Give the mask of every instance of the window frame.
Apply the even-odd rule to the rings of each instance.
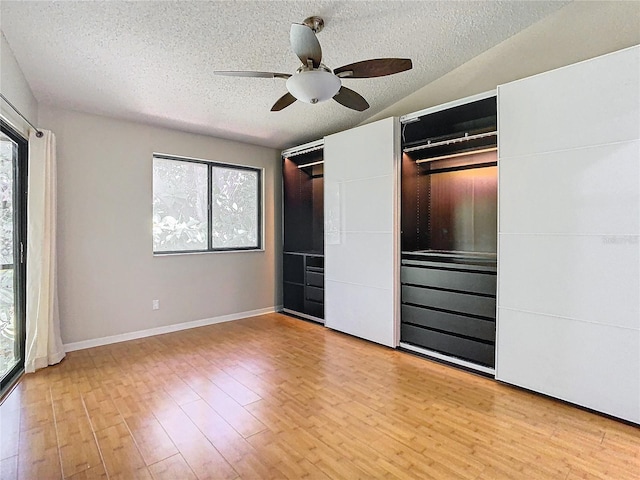
[[[19,359],[15,366],[0,379],[0,398],[7,394],[24,372],[26,353],[26,310],[27,250],[28,246],[27,235],[28,173],[29,140],[8,122],[0,117],[0,130],[17,145],[17,157],[15,161],[13,175],[14,233],[14,293],[15,323],[16,329],[14,341],[17,343]]]
[[[156,251],[152,240],[154,256],[211,253],[220,253],[254,251],[264,251],[264,168],[238,164],[158,153],[153,153],[152,158],[152,178],[154,170],[154,163],[156,159],[188,163],[202,164],[207,166],[207,249],[180,250],[168,250]],[[213,168],[216,167],[230,169],[250,171],[256,173],[257,177],[257,246],[235,247],[213,247]],[[153,215],[153,198],[154,194],[152,181],[152,217]]]

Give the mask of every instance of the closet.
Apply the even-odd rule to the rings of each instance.
[[[401,212],[401,307],[400,346],[404,348],[490,374],[494,374],[495,344],[497,237],[497,111],[495,91],[418,112],[402,117]]]
[[[323,180],[323,141],[317,141],[286,150],[282,152],[283,189],[283,303],[284,311],[314,321],[324,323],[324,242],[323,207],[324,203]]]
[[[397,347],[492,376],[499,380],[640,424],[640,88],[640,45],[500,86],[496,90],[396,118],[389,118],[328,136],[323,140],[283,152],[284,234],[284,311],[325,323],[327,327],[393,348]]]

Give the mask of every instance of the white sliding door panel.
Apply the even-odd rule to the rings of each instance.
[[[500,364],[500,376],[512,379],[511,383],[606,413],[640,423],[640,363],[638,356],[640,337],[627,329],[617,328],[500,308],[498,314],[503,325],[500,331],[500,353],[511,360]],[[606,351],[608,355],[599,355],[600,351]],[[549,356],[549,351],[557,353]],[[620,382],[621,377],[627,380]]]
[[[393,195],[393,185],[390,181],[390,174],[385,176],[346,181],[341,184],[341,199],[345,225],[350,232],[383,232],[392,233],[391,226],[388,219],[393,218],[394,203],[388,201]]]
[[[325,325],[330,328],[377,343],[393,347],[394,326],[391,320],[394,315],[394,307],[390,301],[387,289],[378,289],[368,286],[325,280]],[[326,319],[332,319],[331,325]],[[332,300],[327,302],[327,297]]]
[[[325,245],[325,256],[331,256],[332,264],[330,272],[325,265],[325,280],[332,280],[360,285],[366,285],[376,288],[387,290],[392,289],[394,277],[387,274],[393,269],[393,259],[391,255],[381,255],[380,252],[388,252],[393,250],[393,237],[392,233],[350,232],[342,232],[340,244]]]
[[[499,151],[499,212],[498,307],[495,378],[635,422],[640,420],[640,45],[498,87]]]
[[[336,134],[331,136],[333,141],[344,142],[344,145],[350,145],[351,155],[357,155],[357,157],[352,156],[350,161],[345,161],[340,164],[342,168],[342,180],[346,181],[353,180],[372,179],[382,176],[392,176],[396,172],[393,160],[397,143],[393,138],[396,119],[389,118],[384,120]],[[353,136],[353,141],[348,140]]]
[[[640,330],[640,249],[632,236],[578,235],[504,235],[500,236],[500,306],[518,310],[577,319],[589,322]]]
[[[327,327],[392,347],[397,345],[396,321],[397,269],[397,165],[398,128],[396,119],[391,118],[326,137],[324,147],[325,237],[325,323]]]
[[[506,157],[569,149],[637,139],[640,113],[640,57],[637,46],[624,50],[508,84],[508,88],[502,88],[499,95],[500,117],[509,120],[499,124],[500,137],[507,140],[500,143],[500,155]]]
[[[583,149],[579,149],[520,157],[501,158],[499,173],[506,181],[500,181],[500,194],[511,201],[501,203],[500,220],[502,233],[542,232],[562,234],[578,233],[619,235],[640,230],[640,163],[638,159],[640,140]]]

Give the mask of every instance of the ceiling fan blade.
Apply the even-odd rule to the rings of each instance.
[[[273,106],[272,105],[271,111],[279,111],[285,108],[290,105],[296,101],[296,98],[288,92],[287,93],[277,100]]]
[[[322,58],[322,53],[321,48],[315,33],[311,28],[303,24],[293,23],[290,32],[290,40],[291,46],[294,52],[305,66],[308,66],[310,59],[315,69],[320,65]]]
[[[354,91],[346,87],[342,86],[338,92],[333,98],[337,102],[348,108],[359,111],[363,111],[369,108],[369,104],[361,95]]]
[[[382,59],[374,59],[362,61],[340,67],[334,70],[334,73],[342,78],[370,78],[391,75],[412,69],[412,62],[410,59],[392,58],[384,58]]]
[[[213,73],[216,75],[225,76],[244,77],[267,78],[281,78],[286,79],[290,77],[290,74],[270,72],[248,71],[214,71]]]

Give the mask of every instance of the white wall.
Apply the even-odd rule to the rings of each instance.
[[[17,108],[33,123],[37,126],[38,114],[38,105],[24,76],[3,34],[0,33],[0,90],[5,97]],[[20,132],[27,136],[29,127],[4,101],[0,100],[0,111],[3,117]]]
[[[403,99],[362,122],[367,123],[391,116],[399,116],[494,89],[499,85],[625,48],[640,43],[640,3],[635,1],[577,1],[565,6],[537,23],[490,49]],[[403,73],[396,79],[401,83]]]
[[[41,106],[40,111],[41,126],[56,133],[58,149],[58,259],[60,309],[63,343],[71,343],[204,319],[274,307],[281,302],[279,260],[281,248],[280,205],[281,177],[279,152],[272,149],[204,136],[157,128],[120,120]],[[158,152],[249,165],[264,168],[265,228],[265,252],[213,253],[154,257],[152,253],[152,152]],[[160,300],[160,310],[152,311],[152,299]]]

